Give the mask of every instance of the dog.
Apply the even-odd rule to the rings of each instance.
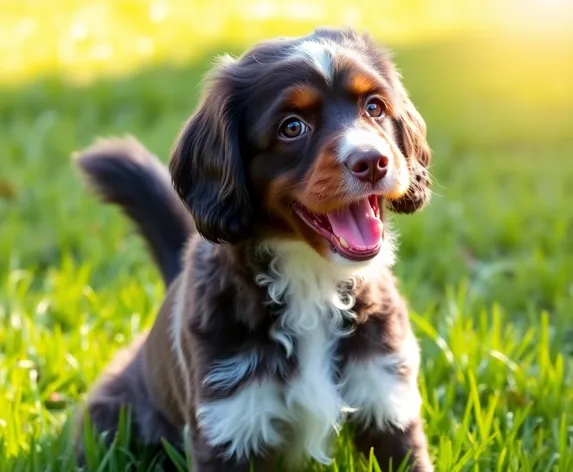
[[[201,102],[179,134],[167,169],[134,138],[101,140],[79,154],[76,163],[103,200],[119,206],[136,225],[149,246],[166,284],[166,297],[152,329],[113,362],[89,394],[79,418],[88,417],[97,431],[113,438],[121,410],[129,407],[134,437],[149,447],[161,445],[162,438],[181,448],[185,431],[196,472],[272,470],[278,459],[296,471],[308,460],[329,464],[333,438],[346,423],[359,452],[374,455],[383,470],[406,462],[416,472],[433,471],[421,417],[421,397],[416,383],[421,354],[393,273],[395,237],[389,227],[388,212],[414,213],[426,206],[431,195],[428,167],[431,157],[424,120],[409,98],[389,53],[368,36],[350,29],[321,28],[304,37],[271,39],[257,44],[237,59],[225,56],[210,71]]]

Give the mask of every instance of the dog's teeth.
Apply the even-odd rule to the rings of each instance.
[[[341,244],[344,248],[349,248],[349,244],[341,237],[339,237],[339,240]]]

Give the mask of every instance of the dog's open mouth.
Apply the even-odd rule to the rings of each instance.
[[[380,250],[383,239],[384,231],[381,211],[377,195],[372,195],[343,207],[324,214],[314,213],[298,202],[293,206],[297,214],[309,227],[329,241],[333,249],[345,258],[355,261],[364,261],[372,258],[377,255]]]

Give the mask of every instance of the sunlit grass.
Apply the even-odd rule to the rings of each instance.
[[[63,425],[107,361],[122,346],[151,324],[164,294],[159,278],[141,243],[118,213],[95,202],[68,163],[71,152],[87,145],[96,135],[133,133],[164,160],[177,131],[196,103],[199,81],[217,52],[241,53],[244,45],[269,35],[305,33],[320,23],[354,22],[395,47],[406,85],[427,121],[435,157],[432,172],[437,182],[433,204],[419,216],[395,218],[401,237],[400,260],[396,269],[412,309],[412,319],[424,356],[420,381],[424,399],[424,415],[437,471],[536,472],[573,470],[573,204],[573,53],[572,35],[561,30],[554,14],[536,29],[508,21],[508,10],[488,3],[473,16],[471,4],[450,10],[451,2],[313,2],[295,3],[217,2],[218,7],[184,1],[26,2],[0,3],[0,54],[3,58],[0,100],[0,471],[73,471],[69,434]],[[311,470],[364,471],[344,437],[338,440],[335,466]],[[104,470],[123,472],[126,458],[119,437],[110,455],[94,446],[92,461],[105,460]],[[531,16],[540,5],[529,0],[516,6]]]

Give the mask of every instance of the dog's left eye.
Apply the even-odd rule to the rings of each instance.
[[[279,128],[279,135],[284,138],[291,139],[296,138],[306,133],[309,129],[307,125],[300,119],[296,117],[290,117],[282,122]]]
[[[366,104],[365,109],[369,116],[376,118],[382,117],[385,113],[385,105],[381,98],[373,97],[368,100]]]

